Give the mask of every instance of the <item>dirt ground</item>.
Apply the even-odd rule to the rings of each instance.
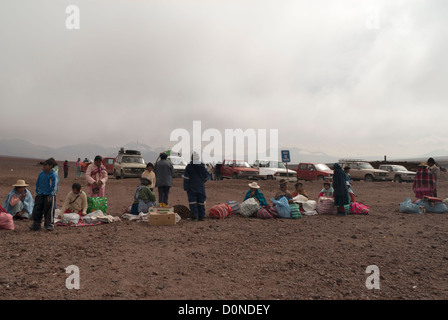
[[[91,299],[100,300],[258,300],[448,300],[448,214],[404,214],[399,212],[399,203],[410,197],[414,200],[410,183],[377,182],[373,183],[354,182],[357,200],[371,207],[371,215],[351,215],[344,217],[326,215],[304,216],[300,219],[283,219],[265,220],[234,215],[224,220],[208,219],[202,222],[181,221],[174,226],[150,226],[146,223],[126,220],[90,227],[56,227],[54,231],[29,231],[30,221],[15,221],[15,231],[0,230],[0,300],[41,300],[56,299],[79,300]],[[34,195],[34,185],[42,166],[37,165],[38,160],[0,157],[0,204],[4,203],[6,197],[16,180],[25,179]],[[125,207],[131,203],[138,179],[116,180],[111,176],[105,189],[109,205],[107,213],[120,217]],[[227,200],[242,200],[247,189],[248,180],[207,181],[207,208]],[[66,180],[59,169],[60,185],[57,200],[60,207],[73,182],[86,180],[76,180],[73,165]],[[170,205],[187,204],[186,195],[182,188],[181,179],[176,179],[170,195]],[[65,269],[72,265],[79,267],[80,289],[67,290],[66,281],[70,275]],[[365,270],[372,265],[377,266],[380,273],[380,289],[368,289],[365,282],[371,274]],[[274,181],[259,181],[263,192],[270,200],[279,185]],[[322,186],[319,182],[306,182],[304,187],[315,201]],[[439,197],[448,198],[448,181],[444,175],[439,187]]]

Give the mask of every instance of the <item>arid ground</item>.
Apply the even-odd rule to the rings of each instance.
[[[233,215],[224,220],[208,219],[202,222],[181,221],[174,226],[150,226],[146,223],[126,220],[96,226],[80,227],[57,227],[52,231],[29,231],[30,221],[15,221],[15,230],[0,230],[0,300],[94,299],[99,300],[184,300],[258,300],[412,300],[448,300],[448,214],[404,214],[399,212],[399,203],[410,197],[414,200],[411,183],[376,182],[368,183],[354,182],[357,200],[371,207],[370,215],[351,215],[343,217],[328,215],[304,216],[300,219],[280,219],[264,220]],[[41,167],[35,159],[0,157],[0,201],[2,205],[16,180],[25,179],[34,195],[34,186]],[[105,189],[109,205],[107,213],[119,217],[130,203],[139,179],[116,180],[111,176]],[[249,181],[244,180],[207,181],[207,208],[227,200],[242,201]],[[57,199],[59,207],[75,181],[81,182],[86,192],[85,179],[76,180],[73,165],[66,180],[60,167],[60,184]],[[170,205],[188,204],[181,179],[176,179],[170,194]],[[66,281],[70,274],[66,273],[66,268],[73,265],[79,267],[80,289],[67,290]],[[365,273],[368,266],[377,266],[380,274],[380,289],[367,289],[366,282],[371,273]],[[269,200],[276,192],[278,185],[276,181],[259,181],[263,192]],[[305,182],[305,189],[315,201],[322,186],[320,182]],[[439,197],[448,198],[448,182],[444,172],[439,188]]]

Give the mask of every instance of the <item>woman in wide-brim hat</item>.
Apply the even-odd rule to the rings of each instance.
[[[250,198],[254,198],[259,201],[261,207],[267,206],[268,204],[263,194],[260,190],[260,187],[257,182],[253,182],[248,184],[250,188],[247,192],[245,196],[244,201]]]
[[[34,204],[34,200],[31,193],[27,188],[29,185],[23,180],[17,180],[17,182],[12,185],[13,188],[8,195],[3,206],[5,210],[15,218],[18,219],[30,219],[33,211]]]

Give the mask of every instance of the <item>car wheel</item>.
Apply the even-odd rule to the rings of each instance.
[[[275,178],[271,175],[268,175],[267,178],[267,180],[272,180]]]
[[[401,183],[402,183],[402,178],[401,177],[397,175],[396,177],[395,175],[394,182]]]
[[[238,179],[238,174],[237,173],[233,173],[232,176],[233,179]]]
[[[374,180],[372,175],[367,175],[364,177],[364,181],[367,182],[373,182],[373,180]]]
[[[116,180],[119,180],[121,178],[117,173],[115,169],[114,171],[114,175]]]
[[[125,176],[123,170],[121,170],[121,176],[120,174],[122,180],[123,178],[124,180]]]
[[[317,178],[317,181],[323,181],[324,179],[325,178],[321,175],[320,174]]]

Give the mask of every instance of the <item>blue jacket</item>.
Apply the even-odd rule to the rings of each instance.
[[[203,163],[199,164],[193,164],[191,161],[186,167],[185,172],[183,177],[184,185],[184,190],[188,192],[205,194],[205,183],[209,176],[205,166]]]
[[[40,173],[36,182],[36,195],[38,195],[55,196],[58,189],[59,178],[58,177],[57,173],[52,170],[50,173],[46,173],[43,169],[41,173]]]
[[[23,203],[24,207],[23,208],[31,215],[33,211],[34,204],[34,200],[31,193],[27,188],[26,190],[27,196],[24,198]],[[9,212],[10,212],[11,207],[10,206],[10,201],[13,196],[15,193],[15,189],[14,187],[8,195],[5,201],[3,206],[6,211]]]

